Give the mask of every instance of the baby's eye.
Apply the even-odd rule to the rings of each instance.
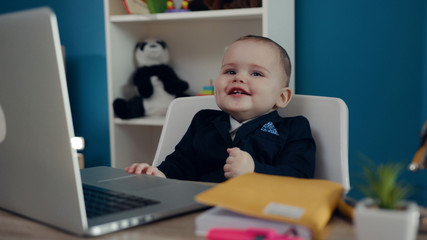
[[[259,72],[254,72],[253,71],[252,76],[256,76],[261,77],[263,76],[263,74]]]
[[[233,75],[234,75],[237,73],[233,70],[226,70],[225,72],[224,70],[224,74]]]

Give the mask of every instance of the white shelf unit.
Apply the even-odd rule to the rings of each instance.
[[[134,57],[134,50],[136,43],[150,37],[157,38],[165,41],[168,45],[171,57],[170,65],[181,79],[186,80],[190,86],[188,93],[194,95],[202,90],[203,86],[208,84],[210,80],[215,81],[218,76],[223,53],[226,46],[239,37],[248,34],[254,34],[268,36],[283,46],[288,52],[293,64],[295,59],[294,42],[294,0],[264,0],[262,8],[255,8],[224,10],[217,10],[143,15],[127,14],[121,0],[104,0],[107,55],[108,93],[111,154],[111,166],[122,168],[134,162],[144,162],[151,163],[154,157],[164,119],[160,117],[149,117],[127,120],[116,119],[111,105],[116,98],[128,98],[136,94],[134,89],[131,85],[131,76],[135,70]],[[291,88],[294,89],[294,74],[292,74],[291,83]]]

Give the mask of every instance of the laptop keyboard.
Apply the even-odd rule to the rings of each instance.
[[[157,201],[132,195],[116,192],[109,190],[83,184],[84,197],[86,208],[86,213],[88,218],[92,218],[104,215],[111,214],[123,211],[152,205],[160,203],[161,202]]]

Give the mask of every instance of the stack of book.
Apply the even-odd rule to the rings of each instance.
[[[344,189],[340,184],[328,180],[312,179],[304,179],[254,173],[249,173],[226,181],[196,196],[196,200],[204,204],[215,206],[198,216],[196,220],[196,234],[205,235],[210,229],[219,228],[237,229],[258,228],[264,228],[273,229],[280,234],[294,235],[304,239],[313,239],[324,229],[342,197]]]

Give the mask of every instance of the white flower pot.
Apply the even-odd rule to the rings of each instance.
[[[419,209],[417,204],[413,202],[403,202],[402,205],[403,209],[398,209],[394,210],[388,209],[381,209],[377,207],[371,207],[374,203],[373,199],[366,198],[357,203],[355,210],[355,224],[357,239],[360,240],[415,240],[417,235],[419,223]]]

